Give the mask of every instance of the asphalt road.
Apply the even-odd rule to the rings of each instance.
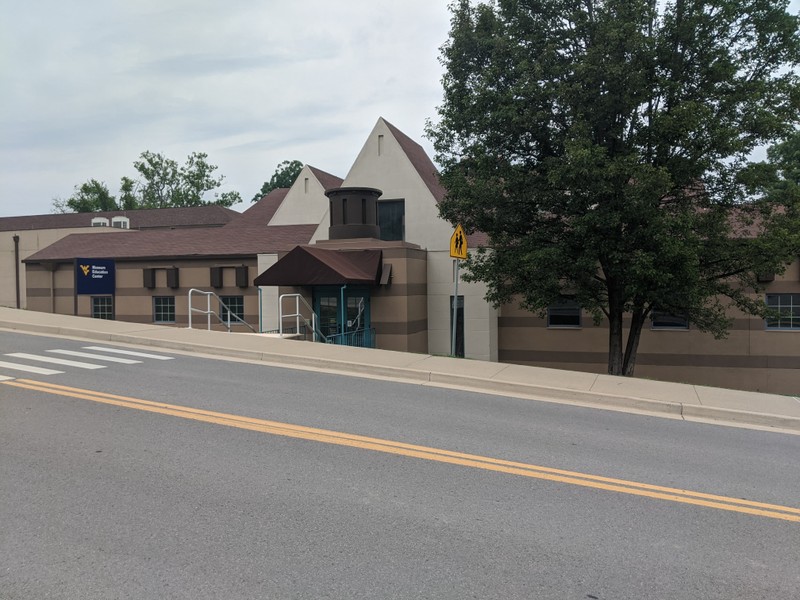
[[[172,360],[112,353],[109,349],[138,349],[0,331],[0,375],[16,379],[0,382],[0,599],[225,598],[548,598],[559,599],[726,598],[797,599],[800,588],[800,436],[708,425],[375,380],[293,370],[144,349],[138,350]],[[43,362],[32,357],[46,356],[104,366],[92,369]],[[37,366],[62,372],[47,375],[13,370],[2,363]],[[107,361],[111,357],[141,361],[130,364]],[[107,360],[62,353],[92,353]]]

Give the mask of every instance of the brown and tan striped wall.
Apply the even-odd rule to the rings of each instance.
[[[656,330],[645,327],[641,339],[635,369],[635,376],[661,380],[783,394],[800,395],[800,331],[767,330],[763,319],[748,316],[732,310],[733,324],[726,339],[719,340],[690,326],[688,330]],[[548,328],[545,320],[511,305],[502,306],[499,322],[499,361],[504,362],[600,373],[607,373],[608,325],[606,321],[596,327],[584,311],[581,328]],[[786,273],[767,285],[765,293],[800,293],[800,263],[795,262]]]
[[[174,326],[188,326],[188,292],[193,288],[214,292],[219,296],[244,296],[244,319],[257,330],[258,324],[258,308],[257,289],[251,283],[256,274],[256,259],[232,261],[182,260],[176,261],[116,262],[116,293],[114,299],[114,315],[116,320],[144,323],[154,323],[153,297],[172,295],[175,299],[176,318]],[[75,314],[74,276],[73,263],[52,265],[30,264],[26,266],[28,309],[63,314]],[[91,316],[91,296],[77,296],[77,316]],[[235,266],[248,265],[248,288],[236,287]],[[223,266],[223,285],[220,289],[211,287],[211,270],[212,266]],[[179,275],[179,288],[170,288],[167,283],[166,269],[177,267]],[[144,269],[155,269],[155,288],[151,289],[144,286]],[[208,327],[206,315],[193,313],[193,327],[202,328]],[[193,296],[194,308],[206,309],[207,303],[204,296]],[[218,320],[212,317],[212,329],[227,329]],[[212,298],[211,309],[219,314],[219,303]],[[244,325],[237,325],[233,331],[249,331]]]
[[[388,285],[373,288],[371,300],[371,323],[376,332],[376,346],[382,349],[421,353],[426,353],[428,345],[427,292],[427,253],[423,250],[407,247],[383,248],[383,263],[392,265],[391,278]]]

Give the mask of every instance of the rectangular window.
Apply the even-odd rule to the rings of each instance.
[[[405,219],[404,200],[386,200],[377,202],[377,219],[380,230],[380,239],[387,241],[400,241],[404,240],[404,229]]]
[[[220,314],[221,320],[227,324],[229,316],[228,314],[230,310],[230,324],[239,323],[235,317],[244,320],[244,297],[240,295],[236,296],[221,296],[220,299],[222,303],[220,307]],[[229,307],[226,310],[225,306]]]
[[[114,318],[113,313],[113,297],[108,296],[91,297],[92,313],[93,318],[112,320]]]
[[[153,297],[153,307],[154,323],[175,323],[176,319],[175,314],[175,300],[174,296],[162,296],[158,297]]]
[[[651,325],[652,329],[679,330],[689,330],[689,319],[684,315],[675,315],[665,311],[653,310],[651,314]]]
[[[548,308],[547,315],[547,326],[558,328],[581,328],[581,308],[572,296],[562,296],[558,302]]]
[[[782,294],[766,294],[766,301],[768,308],[775,312],[776,316],[766,319],[766,329],[773,330],[791,330],[800,331],[800,294],[795,294],[786,293]]]

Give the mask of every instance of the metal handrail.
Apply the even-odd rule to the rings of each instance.
[[[296,318],[295,331],[300,331],[300,319],[302,319],[305,325],[310,326],[314,337],[314,341],[317,342],[317,335],[321,338],[323,342],[327,343],[327,338],[318,328],[316,322],[316,315],[313,309],[301,294],[284,294],[279,296],[278,309],[279,333],[282,338],[283,334],[283,324],[284,318]],[[295,312],[291,314],[284,314],[283,309],[283,301],[287,298],[295,298]],[[300,312],[300,304],[301,300],[305,307],[307,307],[311,315],[311,322]]]
[[[363,328],[347,332],[330,335],[327,339],[327,343],[337,345],[343,345],[355,347],[374,348],[375,342],[375,328]]]
[[[216,293],[193,288],[188,291],[188,328],[192,330],[192,312],[198,312],[207,316],[207,329],[211,330],[211,315],[216,316],[219,322],[227,327],[228,333],[231,333],[231,315],[237,321],[248,327],[254,334],[256,331],[252,326],[232,312],[231,310]],[[194,308],[192,304],[192,293],[205,295],[207,300],[207,306],[205,310]],[[222,319],[221,315],[211,310],[211,297],[213,296],[218,300],[220,307],[227,311],[227,321]]]

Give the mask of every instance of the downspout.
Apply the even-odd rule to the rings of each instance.
[[[347,325],[346,320],[347,313],[345,303],[345,291],[347,287],[347,284],[344,284],[340,290],[341,301],[340,305],[341,327],[342,341],[344,341],[344,334],[346,330]]]
[[[19,244],[20,238],[18,234],[13,235],[14,249],[15,272],[16,294],[16,309],[21,309],[20,280],[20,259]]]
[[[263,334],[263,308],[262,304],[263,300],[262,288],[260,286],[257,288],[258,304],[258,332]]]

